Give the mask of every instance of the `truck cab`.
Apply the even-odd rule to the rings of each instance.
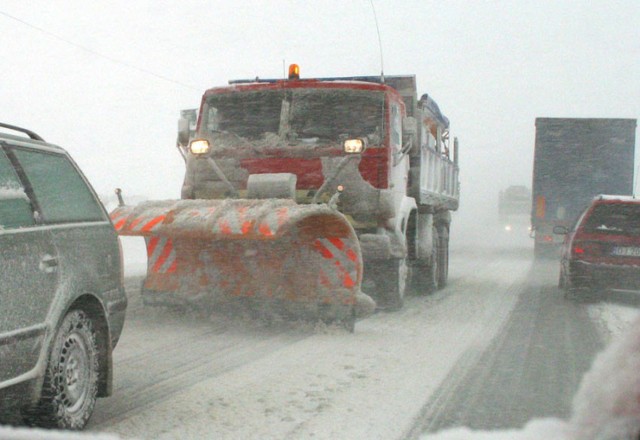
[[[417,100],[415,76],[322,78],[301,80],[295,68],[288,79],[231,80],[228,86],[212,88],[204,93],[199,112],[187,111],[179,124],[178,146],[186,162],[186,172],[181,194],[183,199],[259,198],[292,198],[299,204],[330,203],[346,216],[358,234],[365,264],[365,284],[378,291],[377,300],[394,308],[400,307],[413,267],[416,279],[431,285],[423,287],[429,290],[445,283],[448,249],[449,211],[457,209],[459,196],[457,156],[457,141],[450,145],[448,134],[448,122],[432,99],[426,95]],[[438,257],[441,264],[439,276],[436,261]],[[386,274],[383,278],[373,276],[380,273]]]

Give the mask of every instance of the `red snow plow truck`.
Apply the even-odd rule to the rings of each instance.
[[[292,65],[288,79],[230,81],[228,86],[209,89],[204,94],[199,110],[184,110],[179,122],[178,147],[187,165],[180,201],[147,202],[134,207],[120,206],[111,215],[119,234],[144,236],[147,242],[148,270],[143,287],[144,303],[153,304],[237,296],[311,313],[319,317],[340,320],[352,327],[356,317],[373,312],[373,301],[361,291],[361,285],[381,308],[400,309],[408,285],[427,292],[446,285],[451,211],[457,209],[459,197],[457,141],[449,142],[449,123],[430,96],[417,97],[415,76],[364,77],[300,79],[298,66]]]

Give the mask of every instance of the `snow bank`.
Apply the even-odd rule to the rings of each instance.
[[[602,354],[597,357],[590,371],[586,373],[573,402],[574,411],[570,423],[576,428],[576,439],[625,439],[637,438],[640,431],[640,318],[637,318],[629,330],[621,337],[616,338]]]
[[[536,419],[531,421],[521,430],[485,431],[474,431],[467,428],[458,428],[447,430],[437,434],[423,436],[421,440],[564,440],[568,439],[569,429],[568,422],[560,420],[548,418],[550,419]]]

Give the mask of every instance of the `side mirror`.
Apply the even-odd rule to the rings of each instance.
[[[555,226],[554,225],[553,232],[555,234],[560,235],[564,235],[568,234],[569,230],[567,227],[559,225]]]
[[[400,152],[400,156],[407,154],[413,149],[417,149],[417,134],[418,132],[416,119],[413,117],[406,117],[403,119],[402,144],[402,148]]]
[[[190,121],[181,117],[178,121],[178,137],[177,141],[180,146],[187,146],[189,141],[190,133]]]
[[[408,116],[410,117],[405,117],[403,120],[403,133],[407,135],[416,136],[417,134],[417,123],[416,118]]]
[[[178,137],[177,141],[179,145],[184,147],[188,146],[191,135],[194,133],[197,120],[197,109],[188,109],[180,111],[180,118],[178,121]]]

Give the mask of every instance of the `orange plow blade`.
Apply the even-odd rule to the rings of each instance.
[[[296,305],[307,313],[347,322],[372,311],[376,307],[372,300],[360,291],[363,267],[359,243],[355,232],[343,215],[323,205],[301,205],[289,200],[182,200],[147,202],[134,206],[120,206],[111,213],[111,218],[119,235],[144,236],[147,247],[147,275],[143,285],[144,303],[195,303],[202,299],[214,302],[234,297],[248,297],[267,302],[279,302],[286,307]]]

